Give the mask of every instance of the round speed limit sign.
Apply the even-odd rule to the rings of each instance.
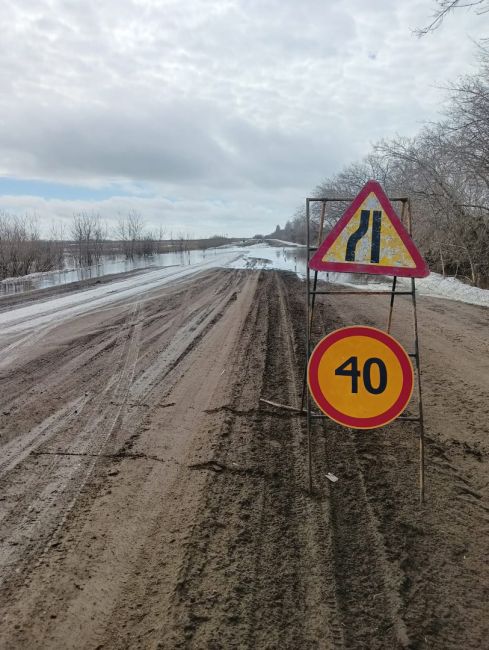
[[[398,417],[406,407],[411,397],[414,382],[412,365],[408,355],[404,349],[393,337],[378,329],[365,326],[351,326],[334,331],[320,341],[312,353],[308,366],[308,382],[310,391],[317,405],[325,414],[338,423],[351,428],[366,429],[381,427]]]

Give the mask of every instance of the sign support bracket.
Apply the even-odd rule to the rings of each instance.
[[[317,249],[321,246],[327,202],[352,202],[352,198],[339,199],[328,197],[306,199],[306,239],[307,251],[306,284],[307,299],[306,304],[306,359],[302,391],[301,410],[305,410],[307,417],[308,465],[308,473],[309,493],[313,491],[312,435],[310,422],[318,417],[326,417],[312,412],[309,392],[307,388],[307,367],[311,353],[311,343],[316,299],[316,295],[365,295],[365,291],[357,291],[327,290],[317,289],[318,272],[314,271],[313,287],[311,291],[311,271],[309,267],[310,253],[317,248],[311,246],[311,219],[310,211],[312,202],[321,202],[321,208]],[[425,449],[423,407],[422,398],[418,327],[415,279],[411,277],[411,291],[397,291],[397,276],[393,276],[391,291],[371,291],[368,295],[390,295],[390,300],[387,327],[387,333],[391,331],[392,324],[395,295],[410,295],[412,300],[414,340],[414,352],[408,355],[415,360],[418,391],[418,416],[400,416],[398,420],[418,423],[419,427],[419,497],[422,504],[425,500]],[[389,201],[402,203],[401,214],[401,222],[407,222],[408,235],[412,236],[412,217],[410,201],[408,197],[392,197]],[[304,397],[307,398],[304,406]]]
[[[366,295],[366,291],[356,290],[332,290],[318,289],[318,271],[314,269],[314,275],[312,279],[309,264],[311,254],[319,249],[323,241],[325,216],[328,203],[352,203],[352,198],[321,197],[321,198],[306,198],[306,249],[307,253],[306,276],[306,328],[306,358],[304,366],[302,389],[299,406],[295,407],[264,399],[259,400],[273,407],[284,409],[306,417],[307,435],[307,466],[309,495],[313,493],[313,460],[312,437],[312,420],[327,418],[324,414],[312,411],[310,393],[307,386],[307,368],[311,354],[313,327],[317,295],[333,295],[337,297],[348,295]],[[411,290],[397,290],[397,276],[393,276],[391,290],[379,290],[369,291],[367,295],[385,295],[390,297],[386,331],[389,335],[392,326],[395,296],[411,296],[413,319],[414,351],[407,355],[414,360],[417,380],[418,416],[399,416],[396,420],[417,423],[419,427],[419,495],[420,503],[425,503],[425,444],[419,342],[415,279],[411,277]],[[407,226],[408,233],[412,237],[412,215],[409,197],[389,197],[389,201],[402,203],[401,222]],[[311,203],[321,202],[317,244],[313,246],[311,240]]]

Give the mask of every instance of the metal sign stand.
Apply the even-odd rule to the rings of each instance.
[[[313,492],[313,482],[311,424],[312,419],[321,418],[328,418],[323,413],[312,412],[310,395],[307,384],[307,368],[312,349],[311,340],[316,299],[316,295],[334,295],[338,296],[353,295],[365,295],[365,291],[353,290],[344,291],[317,289],[318,271],[314,271],[314,277],[311,284],[311,271],[309,267],[310,254],[318,249],[323,240],[324,223],[327,204],[340,202],[351,203],[354,198],[323,198],[306,198],[306,238],[307,252],[306,285],[307,304],[306,313],[306,360],[304,368],[301,400],[298,408],[263,399],[261,401],[276,407],[283,408],[305,415],[307,420],[308,480],[309,494]],[[415,279],[411,277],[411,291],[396,291],[397,277],[394,275],[391,290],[368,291],[368,295],[390,295],[390,302],[387,329],[388,334],[391,328],[395,296],[404,295],[410,295],[412,300],[413,316],[414,350],[408,354],[415,362],[418,390],[418,416],[400,416],[396,420],[417,422],[419,426],[419,488],[420,502],[425,503],[425,460],[424,429],[418,328]],[[311,246],[310,217],[310,205],[314,202],[321,202],[321,208],[317,246]],[[402,203],[401,220],[406,226],[410,236],[412,236],[412,216],[409,198],[405,197],[390,198],[390,202],[398,202]]]
[[[397,277],[394,275],[391,291],[371,291],[368,295],[390,295],[390,304],[387,328],[388,334],[391,329],[395,295],[411,295],[413,311],[414,351],[408,355],[415,360],[418,389],[418,416],[401,416],[396,420],[417,422],[419,426],[419,451],[420,503],[425,501],[425,464],[424,441],[424,425],[422,399],[420,362],[415,279],[411,277],[411,291],[396,291]],[[311,252],[315,251],[320,246],[322,239],[327,202],[352,202],[353,198],[326,198],[306,198],[306,213],[307,261],[309,262]],[[316,295],[365,295],[365,291],[351,290],[346,291],[328,290],[317,290],[318,271],[314,271],[314,278],[311,289],[311,272],[307,264],[306,277],[307,307],[306,312],[306,370],[311,352],[311,341]],[[312,457],[311,434],[311,417],[328,417],[322,414],[312,413],[310,395],[307,389],[307,377],[305,373],[304,377],[301,404],[301,410],[304,410],[304,396],[306,396],[306,402],[308,453],[309,491],[312,492]],[[312,202],[321,202],[321,212],[317,247],[312,247],[310,240],[310,206]],[[407,217],[407,230],[412,237],[412,217],[410,201],[405,197],[399,198],[390,198],[390,202],[398,202],[402,203],[401,220],[404,224]]]

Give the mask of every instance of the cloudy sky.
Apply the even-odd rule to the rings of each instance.
[[[0,62],[0,210],[36,214],[42,222],[67,220],[78,210],[96,210],[111,224],[133,207],[140,211],[148,226],[200,236],[223,234],[246,236],[273,230],[276,224],[283,224],[317,183],[368,152],[371,143],[384,136],[414,134],[424,120],[435,119],[442,105],[446,83],[476,68],[474,39],[482,37],[485,19],[467,10],[458,10],[433,34],[418,40],[411,31],[429,22],[435,0],[3,0]]]

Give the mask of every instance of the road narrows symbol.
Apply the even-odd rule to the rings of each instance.
[[[345,260],[351,262],[355,261],[355,254],[357,245],[360,239],[364,237],[368,230],[370,215],[370,210],[361,210],[360,223],[357,230],[351,234],[347,242]]]
[[[412,277],[426,277],[429,272],[428,267],[394,209],[379,183],[369,180],[322,243],[309,262],[309,268],[319,271],[365,273]]]
[[[353,233],[349,237],[346,248],[345,261],[354,263],[357,244],[368,232],[371,210],[361,210],[360,221],[358,229]],[[373,210],[371,244],[370,263],[379,263],[380,255],[381,231],[381,226],[382,212],[378,210]]]
[[[381,230],[381,224],[382,212],[375,210],[373,212],[372,236],[371,247],[371,256],[370,263],[379,263],[380,257]]]

